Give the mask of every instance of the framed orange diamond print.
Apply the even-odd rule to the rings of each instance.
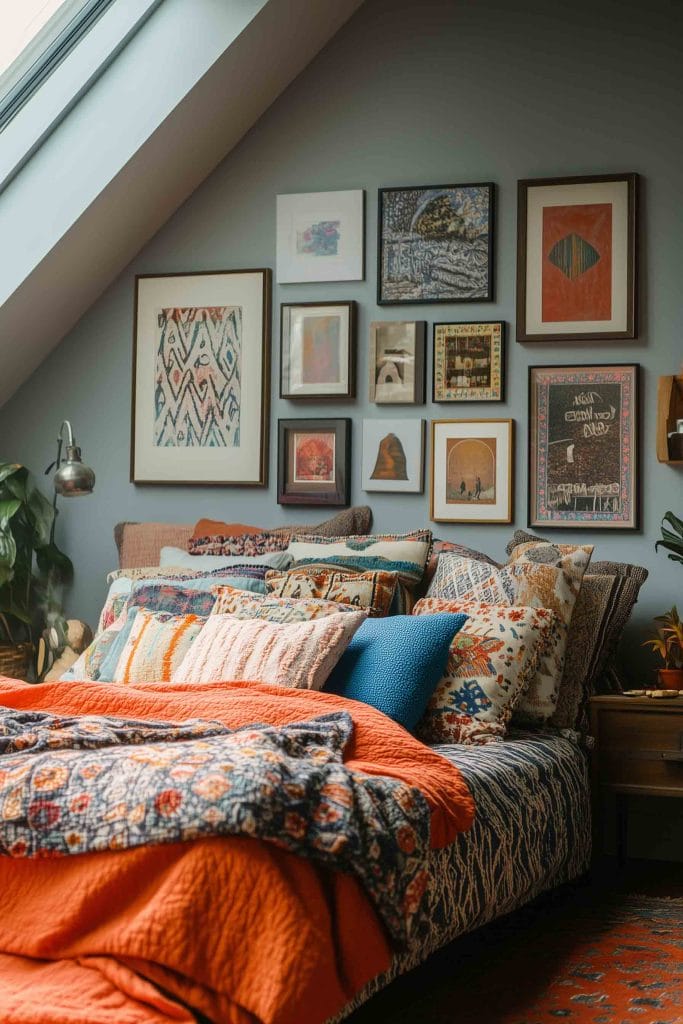
[[[634,339],[637,335],[637,173],[615,175],[522,180],[518,182],[517,325],[517,342]]]

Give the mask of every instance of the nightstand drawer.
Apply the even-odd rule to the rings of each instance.
[[[662,712],[634,713],[627,710],[600,710],[599,737],[600,784],[604,786],[628,786],[662,788],[668,791],[679,788],[683,797],[683,715]],[[675,760],[679,753],[682,760]]]

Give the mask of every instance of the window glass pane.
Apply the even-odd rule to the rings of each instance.
[[[5,96],[30,69],[42,59],[43,55],[75,17],[79,15],[88,4],[88,0],[0,0],[0,99]]]

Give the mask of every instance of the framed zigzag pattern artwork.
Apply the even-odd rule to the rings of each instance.
[[[271,271],[259,270],[137,276],[136,280],[131,447],[131,481],[139,484],[266,485],[267,465]]]

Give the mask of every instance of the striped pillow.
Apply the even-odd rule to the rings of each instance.
[[[114,674],[114,682],[123,684],[170,681],[176,668],[180,665],[201,631],[206,619],[196,615],[177,616],[166,612],[151,612],[140,608],[136,614],[128,638],[119,658]]]
[[[367,609],[371,617],[384,617],[388,615],[397,590],[397,577],[395,573],[386,572],[346,573],[302,569],[285,572],[269,570],[266,576],[267,591],[277,597],[286,597],[298,599],[315,598],[355,607]]]
[[[300,599],[248,594],[229,586],[215,587],[215,603],[211,614],[229,614],[240,619],[259,619],[275,622],[285,623],[309,621],[333,614],[347,613],[355,610],[349,605],[341,605],[334,602],[314,598]]]
[[[289,688],[320,690],[366,616],[366,612],[353,611],[329,615],[318,620],[286,624],[275,623],[256,619],[242,620],[230,615],[211,615],[196,642],[172,675],[172,682],[193,683],[240,680],[267,683]]]

